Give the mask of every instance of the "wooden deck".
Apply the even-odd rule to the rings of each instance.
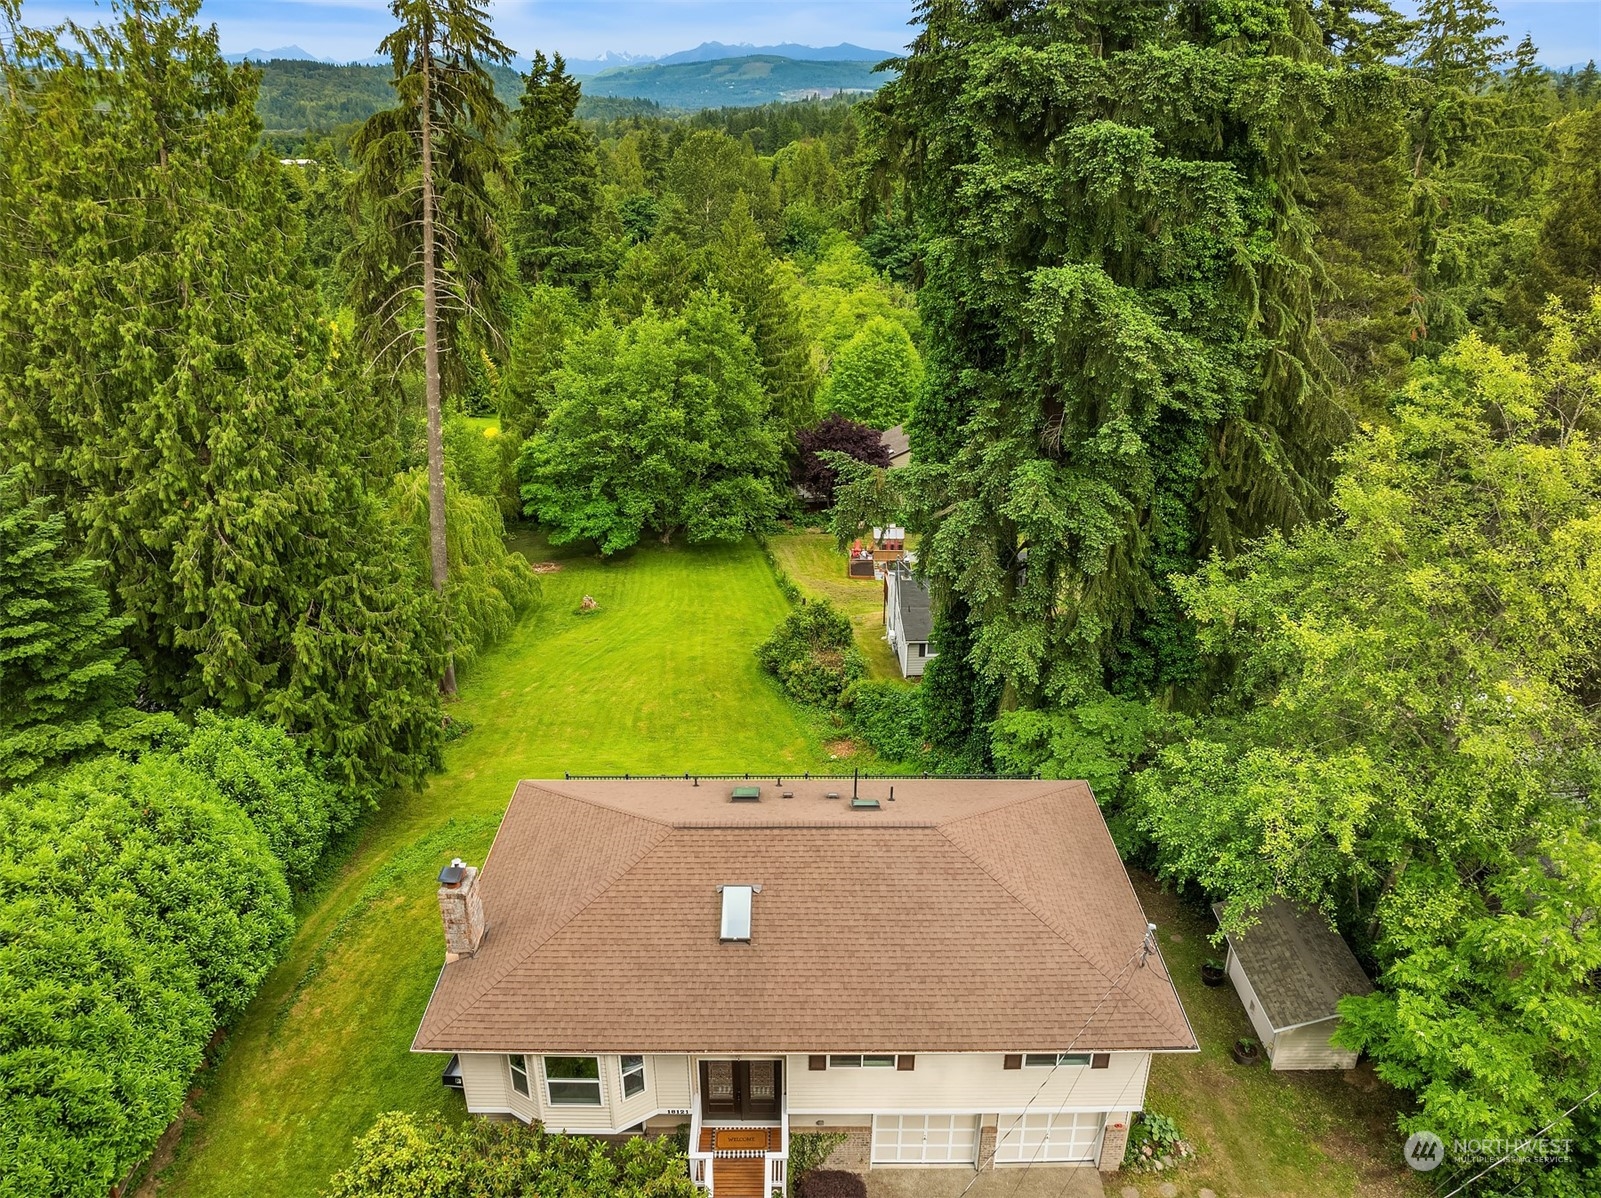
[[[717,1157],[712,1163],[712,1172],[714,1191],[718,1198],[766,1198],[764,1193],[767,1168],[766,1160],[760,1156],[747,1159],[741,1158],[726,1159]]]

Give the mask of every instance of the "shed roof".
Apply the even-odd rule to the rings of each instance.
[[[1258,924],[1228,939],[1272,1028],[1282,1030],[1337,1016],[1336,1004],[1342,996],[1368,994],[1374,988],[1349,948],[1317,909],[1301,908],[1277,896],[1260,911]],[[1221,918],[1224,904],[1216,904],[1213,911]]]
[[[668,780],[523,782],[518,787],[479,880],[487,929],[478,954],[445,965],[413,1045],[420,1051],[742,1052],[1186,1050],[1196,1043],[1158,950],[1144,951],[1147,921],[1085,783],[894,779],[860,784],[882,804],[870,811],[825,796],[841,782],[785,780],[789,800],[769,783],[758,802],[729,802],[731,783]],[[718,885],[755,886],[748,943],[720,941]]]
[[[905,640],[912,643],[929,641],[932,633],[932,616],[930,595],[925,582],[914,575],[908,563],[903,560],[894,564],[897,579],[896,598],[898,609],[898,625]]]

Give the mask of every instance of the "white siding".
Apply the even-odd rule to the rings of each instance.
[[[499,1054],[463,1053],[459,1055],[465,1101],[470,1112],[507,1113],[512,1111],[510,1086],[505,1057]]]
[[[621,1088],[620,1057],[603,1057],[602,1069],[615,1068],[613,1093],[617,1096],[611,1115],[615,1127],[630,1127],[642,1122],[661,1111],[675,1109],[684,1110],[689,1108],[688,1058],[684,1056],[664,1055],[651,1055],[645,1057],[645,1089],[638,1094],[623,1099]]]
[[[1271,1058],[1274,1051],[1274,1031],[1247,977],[1242,964],[1231,946],[1227,958],[1227,972],[1235,987],[1239,997],[1246,1010],[1257,1036]]]
[[[1131,1110],[1142,1109],[1150,1059],[1149,1052],[1111,1053],[1108,1069],[1094,1070],[1087,1065],[1005,1070],[1003,1054],[917,1054],[914,1069],[851,1068],[810,1071],[807,1056],[788,1056],[786,1082],[791,1117],[849,1111],[883,1113],[990,1113],[1031,1109],[1082,1111]]]
[[[1301,1069],[1350,1069],[1356,1065],[1358,1053],[1337,1048],[1330,1043],[1330,1038],[1339,1025],[1338,1017],[1296,1028],[1279,1031],[1276,1035],[1271,1067],[1276,1070]]]

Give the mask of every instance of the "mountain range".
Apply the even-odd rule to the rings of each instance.
[[[565,58],[568,72],[580,78],[647,65],[665,66],[758,56],[776,56],[796,61],[876,63],[896,56],[896,52],[871,49],[847,43],[826,47],[814,47],[790,43],[767,46],[746,44],[728,45],[713,40],[691,49],[662,56],[640,55],[609,50],[595,58]],[[321,58],[295,44],[271,49],[253,49],[240,53],[223,55],[226,61],[236,63],[247,60],[259,63],[276,60],[295,61],[334,62],[339,60]],[[388,65],[389,59],[375,55],[355,61],[357,65],[379,66]],[[509,64],[519,71],[526,71],[530,64],[529,58],[519,55]]]

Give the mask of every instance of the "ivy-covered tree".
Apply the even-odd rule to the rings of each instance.
[[[26,496],[19,467],[0,473],[0,788],[26,779],[42,768],[102,747],[145,718],[132,706],[141,676],[138,665],[117,642],[131,620],[110,615],[110,600],[96,578],[102,563],[78,559],[67,544],[64,515],[50,512],[45,496]]]
[[[541,51],[535,51],[516,115],[514,142],[518,199],[511,226],[510,249],[522,279],[528,283],[567,286],[586,294],[603,269],[604,257],[595,224],[598,210],[598,174],[593,144],[575,118],[581,87],[568,73],[560,53],[548,61]]]
[[[928,383],[910,425],[928,572],[971,613],[972,663],[980,678],[1003,682],[1020,702],[1038,702],[1120,685],[1131,662],[1136,687],[1159,689],[1188,678],[1194,651],[1169,597],[1166,576],[1206,554],[1319,509],[1330,446],[1345,432],[1325,385],[1326,357],[1314,328],[1315,259],[1301,173],[1342,80],[1303,4],[1281,0],[1241,7],[932,2],[900,75],[870,102],[877,156],[868,173],[902,173],[920,232],[926,281],[918,296],[928,335]]]
[[[518,466],[526,512],[548,527],[553,544],[589,539],[605,556],[634,545],[648,528],[665,544],[682,531],[690,542],[736,541],[768,520],[777,509],[781,449],[769,426],[756,353],[727,300],[701,292],[678,317],[665,318],[650,310],[621,329],[607,319],[568,345],[554,381],[555,408],[543,428],[525,443]]]
[[[420,349],[423,355],[431,581],[442,602],[448,602],[448,563],[443,437],[443,393],[447,384],[459,392],[467,375],[473,328],[490,340],[499,340],[505,278],[504,254],[495,218],[494,189],[508,180],[497,137],[508,116],[486,67],[510,61],[511,51],[493,35],[485,9],[474,0],[391,0],[391,14],[401,23],[379,46],[392,60],[397,105],[368,119],[351,144],[358,165],[351,184],[352,214],[358,234],[346,257],[366,348],[375,363],[398,370]],[[441,686],[447,694],[455,691],[454,666],[446,644]]]
[[[196,26],[197,0],[119,0],[112,23],[45,33],[14,26],[0,44],[7,100],[0,108],[0,267],[0,466],[19,466],[30,483],[60,496],[70,535],[105,566],[114,612],[132,620],[124,633],[158,702],[264,714],[337,760],[342,779],[373,794],[420,779],[438,755],[439,624],[436,603],[413,585],[403,545],[373,497],[371,445],[392,435],[373,410],[299,255],[301,233],[278,161],[260,152],[254,72],[223,62],[212,30]]]

